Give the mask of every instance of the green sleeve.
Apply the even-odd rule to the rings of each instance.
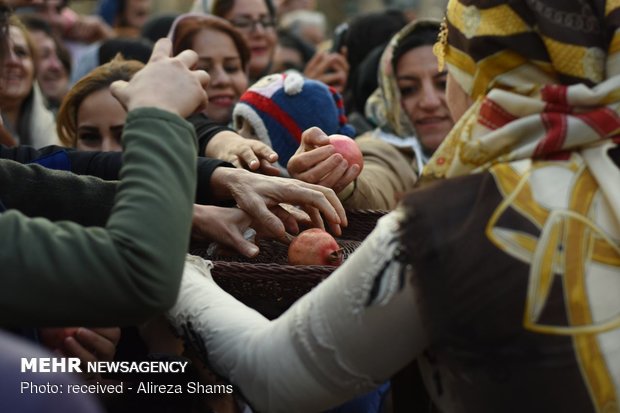
[[[28,218],[21,213],[10,209],[0,215],[0,263],[3,285],[0,289],[0,324],[5,325],[100,325],[126,325],[138,323],[170,307],[176,299],[189,240],[193,199],[196,182],[196,143],[195,132],[189,123],[167,112],[151,108],[131,111],[128,116],[123,137],[125,147],[120,181],[110,216],[105,227],[85,227],[73,222],[61,221],[55,223],[45,218]],[[83,208],[78,199],[74,207]]]

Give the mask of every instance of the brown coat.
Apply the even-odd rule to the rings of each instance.
[[[354,183],[338,194],[346,209],[375,209],[392,210],[398,203],[404,193],[410,191],[418,180],[414,159],[415,155],[412,148],[399,148],[374,136],[371,132],[356,139],[364,158],[364,168]]]

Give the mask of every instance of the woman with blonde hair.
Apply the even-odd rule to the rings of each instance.
[[[20,145],[26,144],[39,148],[48,145],[57,143],[54,114],[46,108],[43,96],[36,80],[35,55],[35,50],[27,30],[16,15],[9,18],[9,31],[8,36],[9,44],[7,56],[2,65],[5,81],[0,92],[0,105],[4,126]]]

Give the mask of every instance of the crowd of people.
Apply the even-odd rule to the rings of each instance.
[[[444,21],[416,17],[412,9],[387,9],[350,18],[331,31],[315,1],[275,0],[196,0],[190,10],[153,15],[150,0],[99,0],[92,15],[77,14],[66,0],[0,0],[0,265],[2,269],[0,353],[0,410],[26,412],[317,412],[370,413],[406,411],[395,399],[390,380],[409,365],[417,379],[405,383],[424,411],[459,412],[620,412],[620,76],[620,7],[616,2],[448,0]],[[338,236],[348,224],[346,210],[385,210],[375,229],[337,270],[273,321],[234,299],[211,278],[212,262],[188,253],[191,241],[217,243],[251,259],[261,253],[249,231],[284,244],[304,227],[320,227]],[[89,361],[138,360],[187,360],[193,368],[184,377],[150,376],[146,380],[183,380],[235,386],[233,394],[193,395],[26,395],[19,391],[19,382],[132,383],[143,378],[85,374],[81,376],[20,374],[20,359],[53,355]],[[363,166],[351,163],[328,140],[334,134],[349,136],[362,152]]]

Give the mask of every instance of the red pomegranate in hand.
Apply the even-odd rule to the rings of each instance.
[[[360,149],[355,140],[347,136],[343,135],[331,135],[329,138],[330,144],[333,145],[337,153],[341,154],[351,167],[354,163],[360,166],[360,172],[363,168],[363,157]]]
[[[288,262],[292,265],[322,265],[339,266],[343,261],[343,256],[342,251],[334,238],[324,230],[316,228],[312,228],[304,231],[294,238],[288,248]]]

